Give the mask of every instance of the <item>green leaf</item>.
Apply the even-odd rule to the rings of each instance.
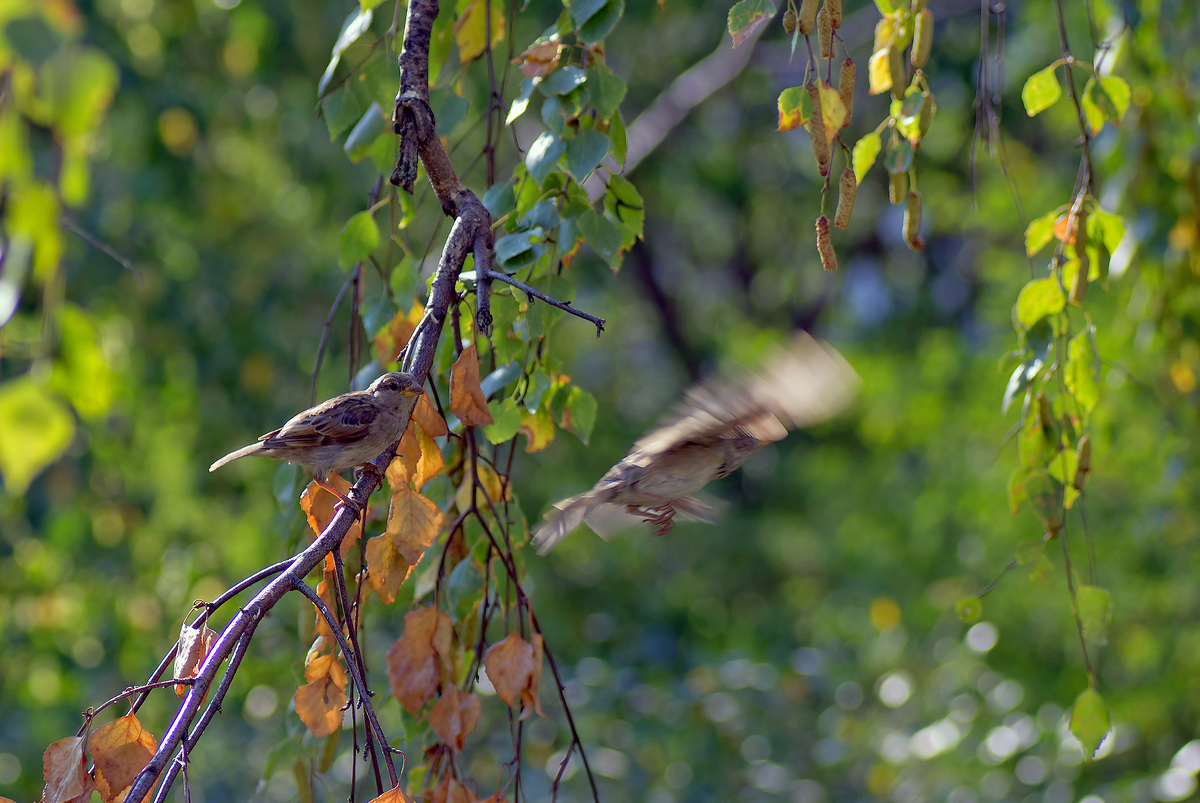
[[[956,604],[956,613],[959,619],[968,624],[977,622],[981,618],[982,612],[982,600],[977,596],[971,596],[960,599]]]
[[[1118,76],[1109,76],[1100,78],[1100,84],[1113,105],[1115,114],[1111,119],[1117,123],[1121,122],[1128,108],[1131,98],[1131,91],[1126,81]]]
[[[563,4],[567,6],[569,12],[571,23],[576,27],[581,26],[587,22],[599,11],[605,6],[607,0],[569,0],[569,2]]]
[[[1076,450],[1072,448],[1064,448],[1047,463],[1048,474],[1064,487],[1063,507],[1067,509],[1071,508],[1079,495],[1079,491],[1073,485],[1075,475],[1078,464],[1078,456]]]
[[[622,175],[614,174],[610,176],[604,200],[604,207],[610,217],[616,220],[623,230],[621,249],[628,249],[643,236],[645,212],[643,199],[631,182]]]
[[[495,184],[488,188],[483,195],[482,202],[494,221],[503,217],[515,210],[514,180],[510,180],[500,184]]]
[[[1014,317],[1018,330],[1030,328],[1045,317],[1061,312],[1065,305],[1065,298],[1056,279],[1051,277],[1031,281],[1024,286],[1020,292],[1014,310]]]
[[[886,17],[892,15],[896,9],[892,0],[874,0],[875,4],[881,15]]]
[[[732,46],[736,48],[749,37],[760,27],[771,19],[776,13],[775,5],[768,0],[739,0],[729,11],[727,21],[728,29],[732,38]]]
[[[1082,628],[1085,641],[1091,646],[1104,646],[1108,644],[1107,631],[1112,616],[1112,599],[1109,591],[1101,587],[1086,585],[1079,585],[1076,590],[1076,608]]]
[[[1072,708],[1069,725],[1071,731],[1083,745],[1085,756],[1088,760],[1094,757],[1097,750],[1110,730],[1111,724],[1110,715],[1106,705],[1099,693],[1090,687],[1077,697]]]
[[[1022,100],[1028,115],[1032,117],[1050,107],[1060,99],[1062,91],[1056,75],[1058,65],[1051,65],[1032,75],[1026,82],[1022,90]]]
[[[567,396],[566,409],[559,425],[571,432],[586,445],[589,440],[596,419],[598,404],[594,396],[590,393],[577,386],[572,385]]]
[[[1019,467],[1012,472],[1007,483],[1007,491],[1010,510],[1014,515],[1019,512],[1020,506],[1028,497],[1027,487],[1029,478],[1033,475],[1033,471],[1025,467]]]
[[[1092,209],[1087,219],[1087,229],[1090,240],[1103,242],[1104,248],[1110,254],[1115,252],[1125,235],[1126,228],[1123,219],[1118,215],[1108,212],[1097,205]]]
[[[351,80],[337,90],[325,97],[321,103],[321,112],[324,118],[332,141],[348,128],[360,120],[367,111],[372,101],[368,89],[359,81]]]
[[[599,166],[609,149],[609,137],[591,129],[581,128],[574,137],[566,142],[565,154],[567,171],[575,181],[582,184],[588,175]]]
[[[854,145],[852,159],[854,172],[858,183],[862,182],[863,178],[875,161],[881,149],[881,138],[878,132],[872,132],[859,139]]]
[[[610,150],[620,170],[624,171],[628,150],[627,133],[619,112],[613,115],[609,128],[609,134],[611,142]]]
[[[529,230],[525,230],[503,237],[496,241],[494,248],[497,262],[506,269],[511,270],[531,263],[539,256],[544,248],[541,242],[544,233],[542,229],[536,227]]]
[[[1031,581],[1038,581],[1055,567],[1046,552],[1047,541],[1043,538],[1039,540],[1023,544],[1018,547],[1016,553],[1016,560],[1019,565],[1026,568],[1028,576]]]
[[[1089,329],[1072,338],[1068,345],[1068,357],[1065,375],[1065,381],[1068,390],[1082,409],[1089,414],[1098,403],[1100,359]]]
[[[539,91],[545,95],[564,95],[583,85],[587,78],[587,73],[577,66],[568,65],[559,68],[546,77],[538,86]]]
[[[372,214],[366,210],[352,216],[346,223],[339,236],[339,267],[346,269],[369,256],[380,244],[380,233]]]
[[[565,151],[566,145],[562,139],[553,132],[547,131],[538,137],[532,145],[526,155],[525,164],[531,177],[538,186],[542,185],[554,166]]]
[[[784,89],[780,94],[777,101],[778,120],[777,125],[777,131],[782,132],[790,131],[805,125],[808,121],[812,114],[812,101],[804,86],[796,86]],[[879,135],[873,135],[877,140]]]
[[[483,598],[484,586],[484,574],[474,560],[468,557],[459,562],[449,576],[446,589],[449,611],[455,622],[461,623],[472,614]]]
[[[375,141],[378,137],[386,132],[390,135],[390,128],[380,106],[373,102],[363,116],[350,132],[344,145],[344,150],[352,162],[356,163],[369,156]]]
[[[587,72],[586,84],[590,104],[600,119],[606,121],[610,119],[618,109],[619,105],[625,96],[627,89],[626,83],[604,64],[594,64]]]
[[[324,97],[326,90],[335,74],[343,52],[369,29],[372,21],[372,10],[360,7],[348,15],[344,21],[342,28],[333,48],[330,60],[324,73],[318,82],[317,97]]]
[[[296,504],[299,493],[298,487],[301,481],[301,468],[297,465],[286,463],[277,468],[273,475],[272,485],[273,493],[282,514],[292,512]]]
[[[579,37],[586,45],[593,46],[603,41],[615,27],[622,17],[625,5],[624,0],[608,0],[594,13],[589,15],[586,21],[578,26]]]
[[[505,125],[509,126],[525,112],[529,104],[534,87],[533,79],[527,77],[522,80],[520,93],[511,105],[505,121]]]
[[[503,443],[513,438],[517,433],[521,424],[521,412],[519,407],[511,397],[500,401],[494,400],[489,402],[488,407],[493,419],[493,424],[484,426],[483,431],[485,436],[491,444]]]
[[[36,476],[64,453],[74,437],[76,419],[58,397],[27,376],[0,385],[0,430],[4,435],[0,440],[0,469],[7,492],[14,496],[22,495]]]
[[[1054,237],[1054,226],[1059,214],[1058,210],[1054,210],[1032,221],[1028,226],[1025,233],[1026,252],[1028,256],[1033,256],[1048,244]]]
[[[83,309],[69,303],[61,303],[55,316],[61,345],[60,359],[55,362],[50,387],[68,400],[82,419],[96,419],[109,413],[116,393],[116,380],[108,357],[103,351],[100,330],[93,318]]]
[[[577,222],[578,229],[588,244],[596,251],[599,256],[615,270],[619,265],[619,257],[622,241],[622,233],[617,224],[594,211],[589,211],[578,217]]]
[[[1059,445],[1051,433],[1042,424],[1037,410],[1029,410],[1022,424],[1022,429],[1018,436],[1018,447],[1020,463],[1023,467],[1041,469],[1059,450]],[[1037,478],[1031,477],[1029,483],[1029,495],[1031,499],[1042,490],[1036,486]],[[1058,497],[1057,492],[1052,494],[1056,506]],[[1045,479],[1050,480],[1048,474]]]
[[[447,87],[430,90],[430,106],[435,116],[436,128],[438,135],[444,137],[451,135],[455,129],[466,116],[469,109],[469,101]]]

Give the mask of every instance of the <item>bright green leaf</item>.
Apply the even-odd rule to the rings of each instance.
[[[1014,317],[1019,329],[1028,329],[1045,317],[1061,312],[1064,308],[1066,300],[1057,280],[1051,277],[1031,281],[1024,286],[1020,292],[1014,310]]]
[[[0,385],[0,432],[5,433],[0,440],[0,469],[8,494],[18,496],[24,494],[32,480],[44,469],[61,456],[74,438],[75,420],[70,411],[58,398],[27,376]]]
[[[344,226],[339,237],[339,266],[345,269],[368,257],[380,244],[380,234],[372,214],[367,211],[362,211],[351,217]]]
[[[968,624],[977,622],[981,618],[982,612],[982,600],[977,596],[971,596],[960,599],[956,604],[956,613],[959,619]]]
[[[1056,73],[1058,65],[1051,65],[1032,75],[1026,82],[1022,90],[1022,100],[1028,115],[1032,117],[1051,106],[1060,99],[1062,92]]]
[[[1026,251],[1028,256],[1033,256],[1048,244],[1054,237],[1054,226],[1059,214],[1058,210],[1054,210],[1031,221],[1026,230],[1025,235]]]
[[[1069,725],[1071,731],[1082,744],[1084,748],[1085,757],[1089,760],[1094,757],[1097,750],[1109,731],[1111,724],[1110,715],[1106,705],[1099,693],[1090,687],[1077,697],[1072,708]]]
[[[1100,360],[1090,331],[1085,331],[1071,339],[1068,345],[1068,357],[1065,375],[1066,387],[1083,410],[1089,413],[1094,409],[1098,401]]]
[[[878,132],[873,132],[864,136],[855,143],[852,157],[853,167],[857,182],[861,184],[863,178],[875,161],[881,149],[881,138]]]
[[[517,433],[521,424],[521,409],[511,397],[502,401],[494,400],[489,402],[488,407],[493,419],[493,424],[483,426],[483,433],[490,443],[497,444],[505,442],[513,438]]]

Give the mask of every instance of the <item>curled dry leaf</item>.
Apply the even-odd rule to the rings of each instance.
[[[488,409],[486,399],[480,387],[480,378],[477,351],[473,343],[464,350],[451,368],[450,397],[450,409],[464,424],[472,426],[481,426],[493,424],[493,419]]]
[[[520,718],[525,718],[531,710],[544,717],[537,694],[540,679],[544,643],[540,635],[534,635],[534,644],[526,643],[515,630],[508,637],[489,648],[484,658],[484,664],[488,675],[499,697],[510,707],[516,707],[519,701],[522,708]]]
[[[444,419],[435,409],[427,394],[419,397],[413,413],[413,418],[421,429],[431,438],[445,436],[449,431]]]
[[[441,741],[459,751],[463,750],[466,738],[476,727],[481,710],[481,702],[475,695],[461,691],[457,686],[450,685],[446,689],[430,711],[430,722],[436,734]]]
[[[106,724],[92,734],[87,745],[95,765],[95,789],[100,792],[103,803],[121,800],[137,776],[147,765],[157,749],[157,744],[153,735],[143,729],[136,717],[132,713]]]
[[[437,505],[407,484],[403,484],[391,497],[386,533],[391,537],[396,548],[402,557],[411,564],[415,565],[440,532],[444,517]]]
[[[408,713],[415,716],[437,692],[443,668],[449,671],[452,636],[452,625],[449,616],[430,607],[409,612],[405,617],[405,626],[402,635],[388,650],[386,657],[388,667],[387,672],[391,691]]]
[[[174,679],[179,680],[194,679],[197,675],[197,670],[209,652],[218,634],[205,625],[197,628],[186,623],[182,625],[178,642],[173,672]],[[187,694],[190,685],[177,684],[174,689],[178,697],[182,698]]]
[[[333,655],[321,655],[309,662],[305,669],[306,685],[299,688],[294,697],[295,708],[298,715],[315,738],[323,738],[335,732],[341,725],[347,700],[344,690],[347,684],[347,677],[344,669]]]
[[[82,737],[68,737],[52,743],[46,750],[43,757],[43,772],[45,783],[40,803],[87,803],[90,799],[94,787],[92,778],[86,771],[87,762],[84,752],[84,741]]]

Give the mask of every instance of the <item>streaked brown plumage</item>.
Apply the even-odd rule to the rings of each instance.
[[[264,435],[255,443],[229,453],[212,464],[210,472],[234,460],[251,455],[262,455],[300,465],[313,474],[318,485],[348,503],[348,498],[327,483],[329,475],[336,471],[368,463],[401,437],[402,429],[423,390],[420,382],[410,373],[390,372],[379,377],[366,390],[349,392],[332,398],[296,415],[280,428]]]
[[[636,442],[628,455],[605,474],[590,491],[558,502],[535,531],[531,541],[543,555],[585,521],[602,536],[614,529],[613,524],[632,515],[657,527],[657,535],[671,530],[675,514],[711,522],[712,507],[693,495],[707,484],[736,470],[762,445],[782,439],[791,428],[815,424],[832,416],[845,407],[857,392],[861,380],[835,349],[799,332],[787,347],[772,354],[757,374],[747,372],[712,385],[700,383],[688,390],[668,421]]]

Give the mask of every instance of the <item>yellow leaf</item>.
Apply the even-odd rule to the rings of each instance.
[[[869,94],[874,95],[881,94],[890,90],[892,86],[892,79],[889,65],[890,51],[889,47],[880,48],[871,56],[868,67],[869,87]]]
[[[434,407],[427,395],[420,395],[412,417],[429,437],[438,437],[447,435],[449,431],[444,420]]]
[[[461,63],[465,64],[479,57],[485,52],[487,43],[488,25],[485,0],[472,0],[463,10],[454,27],[454,35],[459,50]],[[505,35],[505,19],[500,2],[492,2],[490,24],[491,42],[492,46],[503,40]]]
[[[464,424],[472,426],[483,426],[492,424],[493,420],[481,389],[477,350],[473,343],[464,350],[451,368],[450,395],[450,409]]]
[[[366,560],[368,568],[368,578],[377,595],[385,604],[391,604],[395,599],[401,586],[411,573],[413,566],[400,555],[391,537],[385,534],[368,539],[366,545]]]
[[[543,406],[535,413],[530,413],[526,411],[522,413],[522,421],[519,432],[527,436],[526,452],[530,453],[539,451],[547,446],[553,439],[555,432],[553,421],[547,409]]]
[[[392,789],[373,799],[368,803],[414,803],[416,802],[397,787]]]
[[[837,133],[845,124],[847,120],[847,112],[839,92],[823,79],[819,84],[822,112],[822,118],[824,122],[827,142],[832,142]]]

